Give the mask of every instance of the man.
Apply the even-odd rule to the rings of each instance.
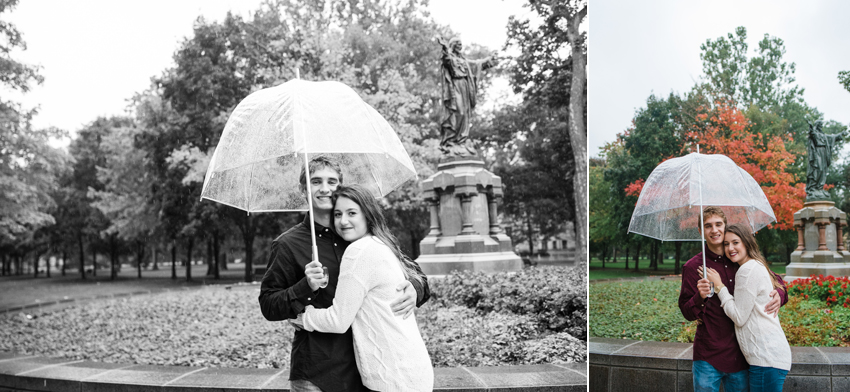
[[[260,307],[265,318],[270,321],[295,319],[308,304],[320,309],[332,306],[340,269],[340,262],[348,244],[331,229],[332,205],[331,196],[343,179],[342,172],[338,165],[324,157],[316,157],[309,164],[311,187],[313,208],[312,213],[318,251],[318,260],[312,260],[310,224],[310,214],[306,215],[304,221],[282,234],[273,242],[266,273],[263,278],[259,299]],[[343,334],[329,334],[296,329],[291,355],[290,378],[292,391],[358,391],[364,389],[355,361],[351,328]],[[422,286],[405,282],[399,286],[400,298],[391,305],[396,315],[407,317],[413,312],[414,305],[421,306],[429,297],[429,289],[424,275],[418,270],[423,280]],[[302,189],[306,193],[306,174],[302,171],[300,181]],[[328,270],[327,280],[323,278],[323,266]]]
[[[726,392],[747,391],[749,386],[748,365],[736,339],[734,323],[723,311],[719,297],[715,295],[708,297],[711,290],[709,281],[701,278],[699,270],[702,266],[702,253],[698,253],[683,266],[682,283],[678,304],[683,315],[688,321],[699,320],[693,346],[693,382],[695,391],[718,391],[722,383]],[[723,244],[727,220],[725,215],[719,207],[710,206],[703,209],[703,226],[702,230],[705,240],[706,266],[718,271],[730,294],[734,295],[735,275],[739,267],[724,255]],[[770,295],[772,299],[765,308],[766,313],[778,313],[779,307],[788,301],[785,290],[774,290]],[[785,284],[779,276],[779,283]]]

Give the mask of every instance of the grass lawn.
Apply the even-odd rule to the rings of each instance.
[[[678,309],[679,281],[636,281],[602,282],[590,284],[589,297],[589,336],[612,338],[673,342],[693,342],[697,322],[686,321]],[[788,302],[780,311],[781,324],[791,346],[850,346],[850,308],[826,305],[825,301],[804,298],[799,295],[792,295]]]
[[[589,280],[607,279],[628,278],[637,278],[651,276],[674,275],[674,269],[675,261],[671,259],[664,259],[663,263],[659,263],[658,269],[650,268],[650,262],[648,258],[641,258],[639,261],[639,267],[637,273],[634,268],[634,260],[630,256],[628,264],[629,270],[625,269],[626,264],[623,258],[619,258],[618,262],[606,261],[604,268],[601,260],[593,257],[589,265]],[[771,267],[772,270],[780,275],[785,274],[785,264],[775,263]],[[680,269],[689,258],[681,261]]]

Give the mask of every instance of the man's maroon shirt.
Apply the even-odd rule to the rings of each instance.
[[[702,253],[698,253],[685,264],[682,275],[682,284],[678,304],[683,315],[688,321],[701,320],[697,328],[693,348],[693,361],[700,360],[707,362],[720,372],[732,373],[748,369],[749,367],[736,339],[734,322],[725,314],[718,295],[702,299],[697,288],[697,283],[700,278],[698,269],[702,264]],[[718,255],[706,248],[706,266],[716,270],[730,293],[734,296],[735,282],[735,274],[740,266],[724,256]],[[778,290],[783,306],[787,301],[787,293],[783,290]],[[784,281],[774,273],[781,284],[785,285]]]

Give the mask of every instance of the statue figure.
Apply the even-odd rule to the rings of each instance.
[[[818,120],[813,123],[808,121],[809,127],[807,143],[807,150],[808,162],[806,188],[806,201],[825,200],[829,199],[829,194],[823,189],[826,182],[827,173],[828,169],[831,164],[832,153],[832,149],[838,139],[843,139],[848,133],[847,131],[837,134],[826,134],[822,132],[822,121]]]
[[[459,38],[452,38],[447,44],[441,37],[437,37],[437,41],[442,47],[442,65],[441,69],[443,113],[441,115],[442,120],[440,126],[441,136],[440,149],[445,155],[466,156],[478,155],[469,137],[470,121],[475,105],[479,79],[483,71],[496,65],[498,61],[495,55],[479,60],[467,60],[462,53],[462,43]]]

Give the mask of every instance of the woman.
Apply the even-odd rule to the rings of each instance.
[[[396,286],[410,277],[419,278],[414,269],[413,262],[402,253],[397,240],[388,230],[384,216],[375,198],[362,185],[339,186],[332,197],[334,228],[344,240],[351,242],[343,256],[335,298],[330,308],[320,310],[308,305],[299,320],[306,330],[333,333],[344,333],[348,328],[352,328],[357,365],[364,385],[371,390],[380,391],[402,390],[429,391],[433,390],[433,370],[427,350],[419,332],[415,317],[402,318],[394,315],[389,304],[397,297]]]
[[[709,268],[708,279],[713,283],[718,294],[725,314],[735,323],[736,335],[740,347],[747,361],[750,365],[749,380],[751,392],[764,391],[781,391],[787,374],[791,366],[791,350],[777,317],[768,314],[763,310],[770,299],[769,294],[772,290],[782,288],[775,276],[771,273],[754,237],[743,225],[733,224],[725,229],[724,248],[727,257],[740,266],[735,276],[735,293],[734,297],[725,286],[716,270]]]

